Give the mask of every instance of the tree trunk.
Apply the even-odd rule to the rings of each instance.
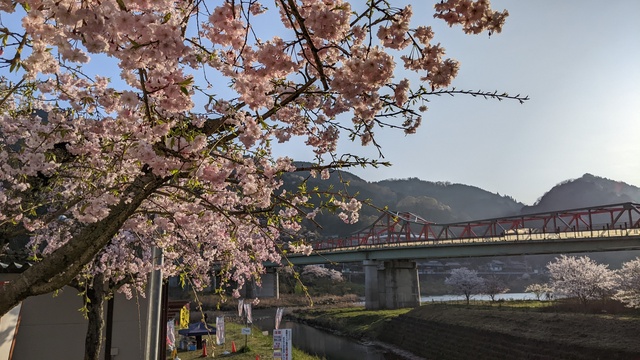
[[[93,278],[93,285],[88,289],[86,294],[88,302],[86,305],[87,309],[88,325],[85,340],[85,360],[100,360],[100,352],[104,338],[103,330],[104,328],[104,305],[106,296],[108,295],[102,274],[99,274]],[[111,349],[105,349],[106,352]]]
[[[64,245],[23,272],[18,280],[5,285],[0,293],[0,316],[5,314],[27,297],[44,294],[57,290],[70,283],[86,264],[90,262],[99,251],[104,248],[127,220],[149,196],[165,182],[168,178],[159,178],[149,172],[135,179],[123,194],[119,203],[114,206],[106,217],[98,222],[86,225],[83,229]]]

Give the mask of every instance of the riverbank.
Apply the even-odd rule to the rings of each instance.
[[[640,317],[638,313],[621,315],[566,313],[551,311],[541,306],[523,306],[524,302],[514,302],[511,307],[507,302],[496,304],[481,303],[469,306],[458,304],[427,304],[415,309],[368,311],[361,307],[335,309],[321,308],[298,311],[291,315],[298,320],[317,327],[326,328],[354,338],[381,341],[410,351],[416,355],[430,359],[512,359],[516,358],[539,359],[640,359],[640,343],[637,337],[640,326]]]
[[[241,333],[245,325],[227,321],[225,324],[225,332],[226,344],[221,346],[214,346],[216,339],[215,335],[209,336],[203,336],[207,343],[207,357],[226,358],[233,360],[273,359],[273,340],[272,336],[263,334],[261,330],[256,327],[252,327],[251,335],[246,336]],[[178,358],[181,360],[193,360],[203,358],[203,349],[190,351],[178,351]],[[294,347],[292,352],[294,360],[322,360],[319,357],[307,354],[300,350]],[[236,346],[237,352],[232,352],[232,343]],[[166,360],[172,360],[169,356]],[[245,349],[245,340],[247,346]]]

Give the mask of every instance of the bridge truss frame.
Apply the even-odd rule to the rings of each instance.
[[[453,223],[440,224],[428,221],[410,213],[394,212],[386,211],[370,226],[363,230],[342,238],[323,239],[312,244],[315,250],[324,252],[358,248],[448,244],[460,242],[515,242],[527,240],[551,240],[599,238],[617,238],[627,236],[637,236],[640,232],[640,204],[628,202],[616,204],[504,217]]]

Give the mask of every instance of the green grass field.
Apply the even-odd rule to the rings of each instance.
[[[390,310],[367,310],[360,306],[356,307],[327,308],[307,309],[295,313],[295,317],[313,324],[326,328],[338,330],[345,335],[357,338],[364,336],[375,338],[382,331],[387,320],[409,312],[410,308]]]
[[[252,334],[247,336],[241,334],[241,329],[245,326],[240,324],[229,322],[225,322],[225,336],[226,344],[219,346],[213,346],[216,342],[215,336],[203,337],[207,342],[207,358],[222,358],[236,360],[240,360],[273,359],[272,340],[271,334],[265,335],[256,327],[252,327]],[[182,360],[202,359],[202,348],[194,351],[178,351],[178,357]],[[298,360],[320,360],[321,358],[309,355],[299,350],[294,348],[293,355],[293,359]],[[235,342],[237,353],[231,353],[232,342]],[[247,343],[247,351],[243,349],[245,345],[245,338]],[[167,359],[172,359],[168,356]]]

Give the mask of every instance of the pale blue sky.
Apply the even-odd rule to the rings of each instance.
[[[431,181],[447,181],[472,185],[491,191],[509,195],[530,205],[557,183],[588,173],[640,186],[640,0],[616,1],[559,1],[541,0],[493,1],[494,9],[508,9],[510,14],[503,32],[490,38],[485,34],[476,36],[464,35],[459,28],[450,29],[432,18],[432,2],[414,1],[414,21],[434,24],[436,39],[447,49],[448,55],[461,61],[461,70],[454,84],[457,88],[495,90],[529,95],[531,99],[522,106],[516,102],[488,100],[460,96],[453,98],[434,98],[416,135],[406,136],[400,133],[379,132],[378,141],[383,145],[385,158],[395,165],[382,169],[353,169],[354,173],[369,181],[413,177]],[[376,156],[377,152],[370,149],[364,151],[344,142],[340,150]]]

